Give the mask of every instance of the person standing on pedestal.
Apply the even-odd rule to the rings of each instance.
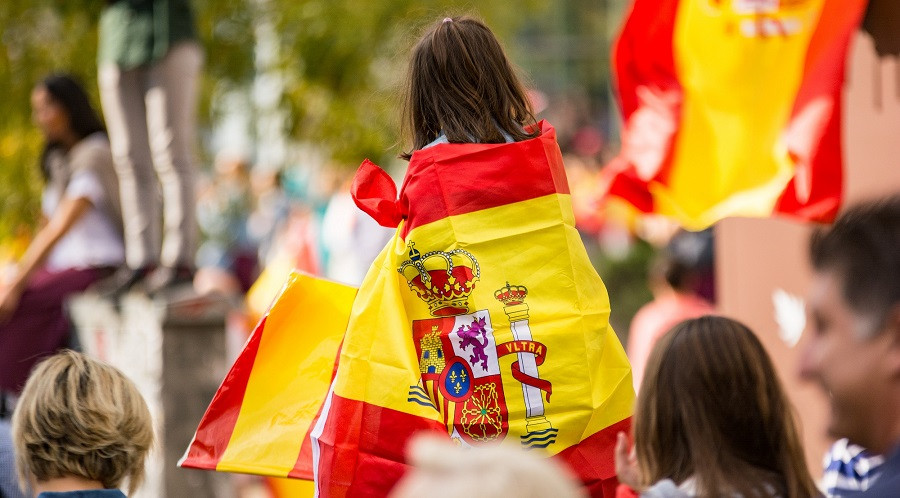
[[[197,88],[204,53],[198,42],[192,12],[187,0],[110,0],[102,13],[99,25],[98,76],[102,105],[108,126],[110,142],[120,186],[126,251],[126,265],[100,286],[100,293],[118,296],[146,278],[145,289],[152,294],[177,285],[191,283],[194,273],[194,259],[198,238],[195,214],[194,171],[195,113]]]

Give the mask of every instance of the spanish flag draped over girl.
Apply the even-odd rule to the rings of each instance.
[[[616,482],[612,455],[617,432],[628,429],[634,397],[629,363],[608,321],[610,309],[605,287],[590,262],[574,224],[570,196],[554,129],[544,121],[517,130],[498,122],[493,127],[512,131],[490,143],[459,143],[444,124],[442,137],[414,150],[399,194],[390,176],[369,161],[362,163],[352,190],[358,206],[384,225],[398,227],[395,235],[375,261],[358,292],[299,276],[293,278],[249,342],[241,371],[233,372],[230,392],[219,391],[182,465],[314,479],[320,496],[369,496],[386,494],[405,471],[404,448],[412,436],[425,430],[445,434],[459,445],[507,444],[546,454],[566,462],[596,496],[613,496]],[[293,374],[277,372],[254,378],[257,363],[271,365],[279,354],[284,362],[311,364],[324,353],[335,351],[344,332],[334,373],[308,390],[296,375],[313,375],[310,367],[287,367]],[[259,465],[276,446],[288,453],[280,464]],[[255,408],[236,400],[240,390],[258,389]],[[451,20],[470,30],[488,30],[475,20]],[[211,419],[210,414],[230,414],[232,429]],[[292,446],[276,433],[282,425],[292,432]],[[290,344],[270,342],[277,336],[289,337]],[[324,328],[338,331],[324,340]],[[257,422],[241,424],[245,413]],[[451,30],[446,21],[436,28]]]

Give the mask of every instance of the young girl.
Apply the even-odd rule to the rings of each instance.
[[[630,372],[624,353],[608,323],[609,304],[603,284],[590,262],[575,228],[565,171],[552,126],[535,120],[524,88],[493,34],[482,22],[466,17],[441,19],[426,32],[412,52],[403,118],[409,164],[400,193],[386,173],[367,160],[358,171],[351,190],[357,205],[384,226],[397,227],[397,232],[370,269],[357,294],[341,348],[336,375],[320,417],[311,432],[313,471],[320,495],[384,495],[405,471],[404,446],[416,432],[435,431],[463,446],[501,443],[553,456],[570,465],[594,496],[611,496],[615,489],[611,444],[618,430],[628,430],[633,396]]]
[[[616,465],[620,481],[645,497],[685,497],[701,496],[806,498],[819,495],[809,474],[790,406],[769,358],[756,336],[744,325],[729,318],[706,316],[682,322],[661,338],[652,351],[639,392],[634,427],[635,451],[629,458],[625,433],[619,433],[616,451]],[[618,496],[636,496],[622,488]]]
[[[410,160],[413,152],[438,143],[501,143],[525,140],[539,135],[538,130],[525,131],[536,122],[524,89],[496,39],[488,28],[480,22],[469,18],[446,18],[423,37],[413,51],[406,98],[402,112],[403,132],[412,143],[412,151],[401,156]]]
[[[35,236],[13,273],[0,283],[0,412],[4,400],[20,391],[33,365],[43,356],[67,345],[70,327],[63,310],[63,303],[71,294],[82,291],[124,261],[117,177],[113,169],[110,148],[102,122],[90,104],[86,92],[70,76],[56,75],[47,78],[34,88],[31,96],[34,119],[47,140],[40,166],[47,182],[43,194],[42,207],[45,223]]]

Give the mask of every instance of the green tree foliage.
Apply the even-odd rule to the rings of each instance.
[[[503,40],[515,60],[523,56],[512,42],[512,33],[548,9],[547,2],[524,0],[517,2],[484,2],[477,8],[456,0],[243,0],[237,1],[195,0],[194,5],[206,53],[199,119],[201,127],[208,130],[217,118],[213,98],[229,91],[248,91],[258,70],[274,72],[284,81],[280,107],[287,111],[287,130],[292,138],[316,146],[339,163],[356,164],[364,157],[387,161],[399,153],[397,129],[398,90],[405,74],[408,50],[424,27],[445,15],[472,14],[486,20]],[[70,72],[81,79],[99,108],[96,73],[97,21],[106,0],[35,0],[0,2],[0,92],[6,103],[0,122],[0,241],[24,227],[31,227],[38,217],[38,197],[42,184],[37,165],[43,140],[31,122],[29,96],[34,84],[51,72]],[[275,42],[263,47],[256,44],[260,26],[268,27]]]
[[[42,182],[37,164],[41,146],[41,136],[31,123],[30,94],[33,85],[50,72],[65,69],[82,79],[95,96],[94,58],[96,43],[95,17],[90,13],[102,6],[101,0],[75,0],[64,2],[37,0],[30,2],[0,2],[0,93],[6,103],[0,117],[0,236],[8,236],[27,228],[37,218],[39,205],[36,201]]]
[[[34,85],[47,75],[56,72],[65,72],[75,75],[84,85],[99,111],[99,102],[96,78],[97,22],[106,0],[31,0],[26,2],[14,1],[0,2],[0,91],[4,101],[4,112],[0,113],[0,242],[33,227],[39,216],[39,196],[43,183],[38,165],[43,139],[31,121],[30,94]],[[235,87],[248,84],[253,75],[252,11],[245,2],[222,2],[214,0],[196,1],[199,29],[208,53],[204,80],[202,84],[200,111],[201,126],[208,126],[215,117],[211,112],[210,98],[216,85]]]
[[[385,161],[400,153],[397,143],[399,92],[407,69],[408,51],[420,33],[433,22],[449,15],[470,14],[482,18],[496,31],[515,58],[518,54],[511,37],[515,30],[545,9],[546,2],[529,1],[509,2],[484,2],[478,9],[468,8],[457,1],[392,0],[388,1],[351,0],[331,1],[296,1],[272,0],[261,4],[264,17],[272,20],[280,37],[277,64],[289,80],[284,96],[284,105],[290,109],[290,128],[295,136],[316,143],[326,145],[335,161],[357,164],[363,156]]]

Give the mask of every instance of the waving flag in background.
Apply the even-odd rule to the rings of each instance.
[[[840,206],[842,188],[841,93],[847,44],[865,9],[866,0],[635,0],[614,50],[615,70],[624,122],[621,155],[609,165],[609,194],[624,198],[642,211],[672,216],[689,229],[702,229],[727,216],[767,216],[778,214],[816,221],[831,221]]]
[[[404,449],[411,436],[422,431],[441,432],[463,446],[503,442],[554,456],[571,466],[596,496],[614,496],[616,481],[612,454],[617,431],[628,430],[634,395],[629,364],[609,322],[609,305],[605,287],[588,259],[573,220],[571,201],[553,128],[542,122],[540,137],[510,144],[440,144],[414,153],[400,195],[387,173],[368,161],[362,165],[353,184],[356,203],[383,225],[398,227],[395,235],[376,260],[346,313],[344,303],[351,292],[311,289],[296,300],[290,283],[253,337],[259,336],[255,362],[245,362],[251,371],[232,370],[210,407],[185,458],[183,466],[313,478],[320,496],[384,496],[405,471]],[[295,365],[320,354],[330,355],[345,328],[337,366],[329,386],[322,382],[322,371],[330,378],[331,369],[313,370]],[[260,364],[266,337],[271,334],[292,341],[289,352],[273,346],[264,366]],[[245,394],[257,378],[263,384],[270,375],[274,379],[252,397]],[[317,414],[310,419],[311,397],[318,397]],[[308,390],[303,387],[305,375],[316,378]],[[269,368],[269,373],[257,376],[257,368]]]

